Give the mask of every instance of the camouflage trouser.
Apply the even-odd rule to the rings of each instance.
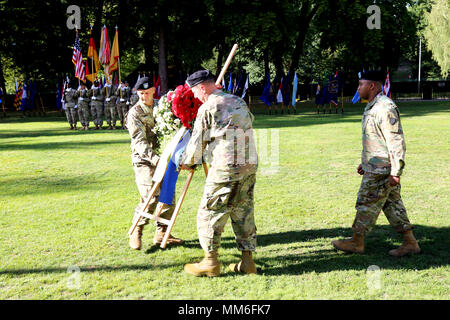
[[[389,185],[389,175],[366,173],[363,176],[360,188],[358,192],[357,201],[355,207],[357,211],[352,228],[355,233],[364,235],[371,231],[375,224],[381,210],[382,210],[392,227],[398,232],[404,232],[413,228],[408,219],[406,209],[402,201],[400,193],[401,187],[400,185],[393,187]]]
[[[197,228],[200,244],[204,251],[210,252],[216,250],[220,247],[221,234],[229,216],[231,217],[232,226],[237,244],[238,249],[242,251],[245,250],[255,251],[256,247],[256,228],[254,218],[254,187],[256,179],[255,173],[242,178],[242,180],[222,183],[206,182],[203,196],[197,216]]]
[[[149,194],[154,182],[151,180],[155,172],[155,168],[144,165],[138,165],[134,164],[133,167],[135,172],[136,178],[136,182],[141,198],[140,202],[136,208],[136,210],[143,210],[144,206],[144,202],[147,198]],[[165,219],[170,220],[174,211],[174,205],[162,204],[162,209],[160,217]],[[146,212],[152,214],[153,214],[157,206],[160,188],[158,188],[155,195],[151,200],[150,204]],[[150,219],[148,218],[143,218],[139,221],[138,225],[145,225],[149,223]],[[156,228],[160,229],[165,225],[155,221]],[[133,224],[139,216],[138,214],[135,213],[132,222]],[[172,202],[175,203],[175,194]]]
[[[93,120],[94,124],[97,125],[102,126],[103,124],[103,106],[102,102],[96,101],[95,102],[91,102],[91,113]]]
[[[66,108],[65,112],[67,120],[71,125],[76,125],[77,123],[77,109],[74,108],[74,104],[66,104]]]
[[[129,105],[126,104],[126,102],[120,102],[116,105],[116,109],[120,119],[122,126],[125,125],[124,120],[124,115],[128,112],[129,108],[128,110]]]
[[[79,106],[78,109],[78,116],[80,121],[83,127],[84,126],[89,126],[89,108],[88,106],[82,107]]]
[[[106,102],[105,105],[105,113],[106,121],[108,124],[109,125],[115,126],[116,124],[116,107],[114,103],[112,102]]]

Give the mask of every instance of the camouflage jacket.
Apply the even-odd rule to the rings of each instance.
[[[119,99],[118,103],[121,104],[130,101],[131,89],[130,87],[121,87],[123,88],[118,88],[115,93],[115,94]],[[136,100],[135,104],[137,102]]]
[[[106,86],[105,84],[104,91],[105,89],[104,93],[105,99],[105,104],[112,105],[110,104],[115,104],[116,97],[115,93],[115,89],[114,86]]]
[[[68,88],[64,93],[64,100],[67,106],[72,107],[77,103],[77,92],[76,90],[72,88]]]
[[[143,103],[139,102],[130,109],[126,116],[126,124],[131,138],[132,164],[141,165],[156,166],[158,162],[159,158],[156,151],[158,148],[158,142],[156,134],[152,130],[155,125],[155,120],[153,116],[153,108],[147,106]],[[158,101],[154,99],[154,104],[158,104]]]
[[[76,96],[78,99],[78,107],[89,107],[90,97],[89,98],[89,93],[87,89],[81,90],[83,89],[78,89],[80,90],[77,90]]]
[[[91,102],[98,102],[102,103],[104,98],[105,90],[105,88],[94,87],[90,87],[92,88],[89,91],[89,97],[91,98]]]
[[[254,117],[243,100],[239,97],[216,90],[209,96],[207,101],[199,108],[195,122],[191,138],[187,146],[182,162],[188,166],[192,167],[203,162],[210,162],[211,166],[206,180],[218,183],[241,180],[244,176],[257,172],[257,155],[252,124]]]
[[[389,174],[393,176],[401,176],[405,163],[405,153],[406,149],[403,132],[400,120],[400,114],[398,109],[394,102],[386,96],[379,93],[372,101],[368,103],[365,109],[362,120],[362,143],[363,147],[362,154],[362,167],[364,171],[377,174]]]

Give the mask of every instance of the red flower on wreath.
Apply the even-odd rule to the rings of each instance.
[[[187,84],[177,86],[174,92],[169,92],[167,96],[167,101],[172,103],[172,111],[175,116],[179,118],[182,123],[186,128],[190,129],[197,115],[198,110],[202,103],[199,99],[195,98],[193,92]]]

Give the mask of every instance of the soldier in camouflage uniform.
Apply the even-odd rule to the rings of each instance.
[[[118,88],[115,93],[118,98],[119,96],[119,100],[116,106],[117,110],[117,112],[121,121],[121,128],[125,130],[125,124],[124,117],[127,113],[129,108],[130,102],[131,90],[128,84],[128,81],[123,82]]]
[[[141,201],[135,210],[141,210],[145,200],[149,194],[153,184],[152,178],[155,172],[160,157],[156,153],[158,142],[156,135],[152,130],[155,125],[155,120],[152,113],[154,104],[159,102],[153,99],[153,95],[156,89],[152,85],[149,78],[143,76],[136,85],[140,100],[133,106],[125,117],[126,123],[131,139],[132,161],[136,177],[136,183],[141,197]],[[149,218],[142,218],[133,232],[130,236],[129,246],[136,250],[141,250],[141,239],[144,226],[149,223]],[[167,225],[156,222],[156,230],[153,242],[156,245],[161,243],[167,229]],[[163,204],[160,217],[165,219],[170,220],[174,211],[174,206]],[[155,210],[159,193],[159,188],[150,203],[147,213],[151,213]],[[183,241],[169,235],[168,244],[181,244]],[[135,213],[133,219],[133,223],[138,219],[139,215]]]
[[[399,248],[388,252],[393,256],[402,256],[412,253],[419,253],[420,249],[412,231],[413,227],[410,222],[400,194],[400,179],[405,163],[405,142],[398,108],[393,101],[381,93],[381,83],[384,79],[383,73],[376,71],[363,72],[360,78],[358,90],[360,97],[369,101],[364,111],[362,122],[362,163],[357,167],[357,172],[363,176],[355,207],[357,211],[352,228],[354,236],[350,239],[336,240],[331,243],[336,249],[348,252],[364,253],[364,237],[374,226],[381,210],[382,210],[393,228],[398,232],[403,234],[404,242]]]
[[[94,83],[89,91],[89,96],[91,100],[90,104],[93,121],[95,125],[95,129],[97,130],[102,129],[103,121],[103,103],[105,88],[100,88],[99,86],[99,82],[95,79]]]
[[[116,99],[117,97],[115,93],[116,91],[114,87],[108,82],[105,86],[105,111],[106,119],[108,126],[108,130],[114,129],[115,131],[116,127]]]
[[[228,267],[234,272],[238,272],[256,274],[256,267],[251,254],[256,248],[256,228],[254,218],[254,188],[256,179],[257,163],[257,157],[254,142],[252,123],[254,118],[245,102],[241,98],[218,90],[214,82],[214,76],[207,70],[202,70],[194,73],[187,78],[187,84],[191,87],[195,97],[204,102],[198,111],[191,138],[186,148],[181,168],[188,170],[203,162],[204,157],[211,165],[208,174],[203,195],[197,215],[197,228],[200,244],[205,253],[205,258],[199,263],[185,265],[185,271],[196,276],[218,276],[220,272],[220,263],[218,259],[218,251],[224,226],[230,216],[238,248],[242,253],[241,261]]]
[[[135,87],[133,87],[131,91],[130,102],[130,106],[134,106],[139,100],[139,98]]]
[[[77,91],[78,103],[78,115],[81,123],[83,127],[83,130],[88,130],[89,124],[89,104],[90,100],[89,97],[89,93],[85,85],[81,84]]]
[[[70,129],[73,130],[77,130],[76,126],[77,124],[77,111],[75,107],[77,102],[76,95],[76,90],[72,88],[72,86],[70,82],[67,85],[67,89],[65,90],[63,98],[65,103],[65,107],[66,107],[65,111],[67,119],[70,125]]]

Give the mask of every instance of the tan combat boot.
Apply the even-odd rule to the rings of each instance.
[[[252,251],[242,251],[242,256],[241,261],[236,264],[231,264],[229,265],[229,269],[234,272],[237,272],[249,274],[255,274],[257,273],[256,266],[253,260],[252,255]]]
[[[421,250],[411,230],[406,231],[402,234],[404,238],[403,243],[399,248],[395,249],[389,251],[389,254],[396,257],[400,257],[409,254],[416,254],[421,252]]]
[[[335,248],[342,251],[354,253],[364,253],[364,236],[354,233],[352,238],[348,239],[340,240],[335,240],[331,243],[334,247]]]
[[[144,225],[137,225],[132,234],[130,235],[129,240],[129,244],[132,249],[139,250],[141,249],[142,242],[141,241],[142,234],[144,227]]]
[[[218,254],[216,250],[212,252],[205,252],[205,257],[201,262],[192,264],[186,264],[184,267],[184,271],[195,276],[201,276],[205,275],[209,277],[213,277],[221,275],[220,274],[221,263],[218,260]]]
[[[157,227],[153,241],[154,246],[155,245],[158,245],[162,243],[163,239],[167,229],[167,226],[163,226],[165,227]],[[176,238],[171,235],[169,235],[169,237],[167,241],[167,244],[171,244],[178,245],[182,244],[184,242],[182,239]]]

